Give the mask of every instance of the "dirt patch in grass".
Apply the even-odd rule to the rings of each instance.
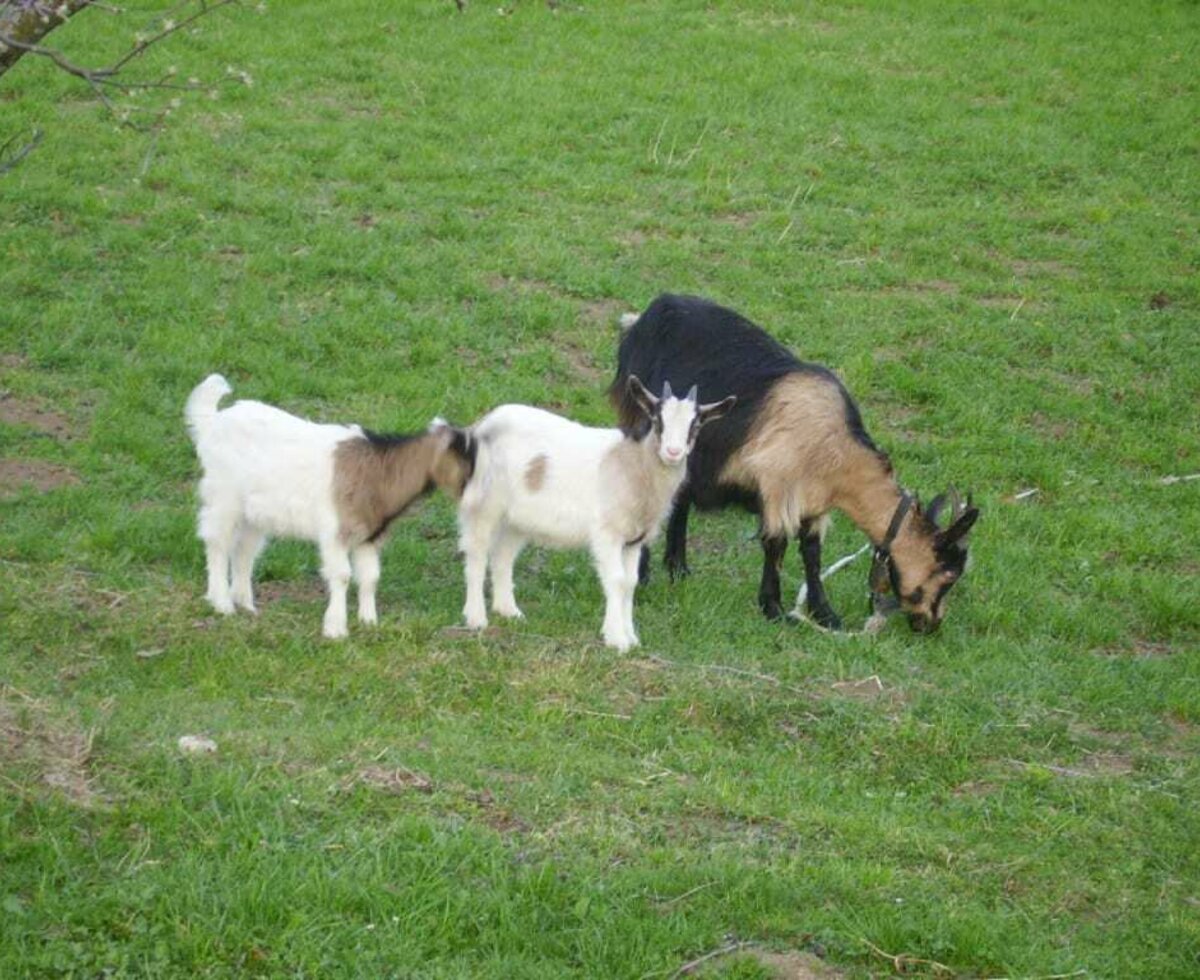
[[[22,489],[30,486],[42,492],[50,491],[66,486],[78,485],[81,481],[75,472],[66,466],[38,459],[0,459],[0,499],[14,496]]]
[[[1136,767],[1134,760],[1128,753],[1106,751],[1086,754],[1081,761],[1080,768],[1084,773],[1099,776],[1120,776],[1132,774]]]
[[[15,370],[28,367],[29,363],[28,359],[23,355],[15,353],[5,353],[0,355],[0,366],[6,369]]]
[[[318,578],[297,580],[275,580],[255,583],[254,588],[256,604],[262,602],[273,602],[284,599],[307,603],[320,602],[326,597],[323,581]]]
[[[603,378],[606,373],[596,362],[591,352],[575,340],[565,339],[555,346],[569,367],[572,375],[589,384],[596,384]]]
[[[956,295],[959,291],[958,285],[952,281],[943,279],[935,279],[884,288],[882,292],[901,295],[928,295],[932,294],[947,295]]]
[[[587,324],[614,329],[618,326],[620,316],[625,313],[633,311],[631,305],[616,299],[607,298],[592,300],[584,300],[581,304],[581,317]]]
[[[738,961],[753,961],[767,971],[776,980],[837,980],[847,975],[829,966],[814,954],[798,951],[773,952],[764,950],[751,949],[740,953],[729,962],[726,969],[732,968]],[[697,976],[719,976],[724,970],[715,962],[712,969],[701,969],[691,974]]]
[[[1064,388],[1075,394],[1090,398],[1094,394],[1097,382],[1092,377],[1057,371],[1041,371],[1036,374],[1037,380],[1047,380]]]
[[[1078,275],[1077,270],[1063,262],[1055,260],[1033,260],[1011,259],[1007,261],[1016,277],[1044,277],[1073,278]]]
[[[103,802],[103,796],[95,789],[89,769],[95,731],[82,729],[75,721],[54,717],[44,705],[32,699],[3,692],[0,696],[0,769],[9,784],[24,788],[13,776],[27,775],[29,787],[40,785],[53,789],[73,804],[82,807],[93,807]]]
[[[748,228],[755,224],[760,215],[756,212],[731,211],[715,214],[712,219],[717,223],[728,225],[742,229]]]
[[[830,685],[832,692],[839,697],[862,703],[879,703],[891,706],[899,706],[908,702],[908,696],[896,687],[886,687],[878,675],[871,675],[866,678],[836,682]]]
[[[404,767],[369,766],[358,771],[354,777],[355,781],[390,794],[401,794],[413,791],[430,794],[435,786],[427,776]]]
[[[1172,656],[1179,652],[1179,647],[1169,642],[1136,637],[1125,644],[1118,646],[1110,646],[1099,648],[1096,652],[1103,656],[1128,656],[1152,659]]]
[[[21,398],[10,393],[0,393],[0,422],[10,425],[29,428],[62,441],[68,441],[76,435],[76,428],[65,414],[47,407],[32,399]]]
[[[1071,437],[1075,429],[1074,424],[1065,420],[1052,418],[1040,411],[1036,411],[1029,417],[1028,424],[1041,436],[1058,441]]]

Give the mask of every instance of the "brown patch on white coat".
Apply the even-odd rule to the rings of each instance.
[[[383,536],[391,522],[416,501],[437,488],[458,500],[473,470],[474,454],[467,434],[437,421],[429,432],[414,436],[382,436],[364,430],[364,436],[343,441],[334,452],[333,489],[342,540],[349,545],[378,541]]]
[[[541,490],[545,483],[547,471],[548,457],[544,454],[539,454],[531,459],[527,465],[524,477],[526,487],[532,494]]]

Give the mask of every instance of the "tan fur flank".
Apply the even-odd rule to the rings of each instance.
[[[847,463],[858,464],[857,455],[875,456],[857,443],[846,429],[844,404],[840,392],[826,381],[799,373],[781,378],[773,387],[743,445],[728,459],[720,481],[758,493],[761,500],[764,529],[769,535],[794,534],[803,519],[825,513],[832,506]]]
[[[405,442],[391,445],[375,445],[365,437],[346,440],[334,452],[334,499],[340,522],[342,539],[350,544],[359,543],[379,534],[386,525],[435,484],[456,499],[460,495],[467,478],[467,465],[456,453],[447,452],[450,437],[444,432],[432,432]]]

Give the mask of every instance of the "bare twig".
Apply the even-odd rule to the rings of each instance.
[[[1045,763],[1033,763],[1011,758],[1004,760],[1012,765],[1027,769],[1043,769],[1057,774],[1075,778],[1089,778],[1092,774],[1082,771]]]
[[[896,973],[907,973],[907,967],[914,965],[925,965],[931,967],[936,972],[952,975],[955,971],[951,968],[937,961],[915,957],[909,954],[889,954],[863,937],[861,941],[875,953],[879,956],[890,961]]]
[[[672,979],[693,973],[697,967],[716,958],[758,945],[750,941],[732,941],[723,946],[713,950],[681,966],[672,975]]]
[[[703,671],[712,671],[728,673],[767,682],[796,694],[804,694],[803,690],[784,684],[776,676],[719,664],[693,664],[677,661],[673,661],[652,653],[647,659],[652,662],[671,667],[689,667]]]
[[[692,896],[717,884],[717,880],[710,880],[670,899],[660,900],[658,904],[664,907],[669,907],[684,901]]]
[[[1161,478],[1158,482],[1162,485],[1171,485],[1182,482],[1187,482],[1200,480],[1200,472],[1186,475],[1169,475]]]
[[[125,126],[141,131],[156,132],[179,103],[175,100],[155,112],[153,121],[140,126],[130,118],[133,113],[155,110],[130,105],[118,106],[108,92],[115,91],[127,96],[137,92],[155,90],[186,92],[210,89],[211,85],[194,78],[183,81],[174,80],[174,68],[159,79],[127,79],[122,74],[129,64],[149,49],[172,35],[189,28],[202,18],[242,0],[179,0],[164,13],[156,16],[157,28],[135,36],[132,47],[110,64],[99,68],[78,64],[57,49],[38,43],[46,35],[83,10],[94,7],[111,14],[124,13],[121,9],[87,0],[68,0],[46,7],[45,12],[34,6],[33,13],[41,15],[31,21],[28,11],[16,18],[0,18],[0,75],[10,69],[21,56],[32,55],[48,60],[60,70],[86,83],[103,106]],[[0,165],[0,174],[12,168],[37,145],[40,136]],[[228,69],[224,83],[239,82],[250,86],[251,78],[244,72]],[[152,146],[143,161],[142,174],[148,169],[156,148]]]
[[[35,129],[29,142],[10,153],[9,150],[18,137],[10,137],[0,148],[0,175],[12,169],[39,145],[43,137],[43,132],[39,129]]]

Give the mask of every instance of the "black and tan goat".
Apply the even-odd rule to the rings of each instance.
[[[758,601],[768,619],[782,616],[779,575],[790,535],[798,538],[803,558],[809,612],[818,623],[837,629],[841,621],[830,605],[820,578],[821,540],[829,510],[841,509],[877,547],[871,587],[881,607],[883,592],[894,592],[914,631],[933,632],[943,619],[945,594],[964,572],[967,534],[979,515],[977,508],[955,504],[951,522],[943,529],[936,524],[944,497],[925,510],[898,485],[889,458],[866,433],[858,408],[838,378],[828,368],[800,361],[786,348],[742,316],[705,299],[665,294],[655,299],[641,315],[624,317],[617,374],[609,393],[623,426],[636,427],[641,415],[628,396],[626,378],[635,374],[654,390],[667,382],[680,391],[694,385],[713,396],[737,395],[737,403],[724,419],[702,430],[688,462],[688,480],[680,492],[668,524],[665,563],[672,578],[687,574],[686,537],[689,508],[714,509],[737,503],[760,515],[764,563]]]

